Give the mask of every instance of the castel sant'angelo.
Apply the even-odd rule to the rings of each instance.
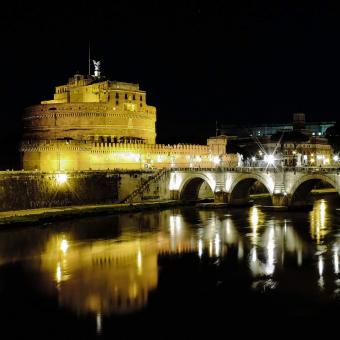
[[[25,170],[59,171],[86,170],[103,170],[119,168],[128,169],[162,168],[167,167],[210,167],[218,165],[221,161],[228,162],[233,162],[233,155],[226,156],[226,137],[220,136],[208,139],[207,145],[192,145],[184,144],[170,145],[156,144],[156,108],[147,104],[145,91],[141,90],[138,84],[128,83],[108,80],[100,75],[100,64],[94,61],[95,67],[94,75],[85,75],[77,74],[70,78],[67,84],[55,87],[54,99],[43,101],[39,104],[26,108],[24,116],[24,136],[21,146],[22,163]]]

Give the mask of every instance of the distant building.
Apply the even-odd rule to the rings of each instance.
[[[306,124],[304,113],[295,113],[293,116],[293,123],[288,126],[292,129],[279,129],[274,133],[274,129],[270,130],[272,134],[261,135],[257,136],[244,136],[234,137],[230,144],[234,144],[234,148],[238,148],[238,152],[243,154],[246,164],[251,165],[257,164],[260,165],[265,165],[268,160],[268,156],[278,164],[289,166],[311,166],[330,165],[333,161],[333,150],[327,139],[323,135],[321,129],[317,134],[308,128],[310,125]]]
[[[266,123],[262,124],[252,124],[248,125],[232,124],[221,124],[220,129],[221,134],[227,135],[230,139],[236,139],[240,137],[244,137],[255,136],[257,137],[270,136],[283,131],[294,131],[293,123]],[[320,122],[305,122],[305,129],[309,130],[312,135],[319,136],[324,136],[328,128],[334,126],[336,122],[334,121],[324,121]]]

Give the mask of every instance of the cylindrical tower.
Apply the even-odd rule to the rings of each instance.
[[[156,134],[155,126],[156,118],[156,108],[146,104],[146,92],[140,90],[138,84],[134,84],[98,79],[91,76],[76,75],[65,85],[57,86],[53,100],[44,101],[39,105],[29,107],[25,110],[24,119],[24,140],[57,140],[65,139],[83,141],[116,142],[137,142],[149,144],[155,144]]]

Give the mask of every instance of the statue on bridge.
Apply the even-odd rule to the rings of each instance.
[[[243,161],[243,155],[238,153],[237,152],[238,162],[237,166],[239,167],[242,167],[244,162]]]

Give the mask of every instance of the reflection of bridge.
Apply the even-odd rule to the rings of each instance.
[[[304,204],[310,192],[318,182],[326,182],[331,186],[340,194],[340,167],[295,167],[281,167],[277,168],[271,167],[264,168],[250,167],[236,168],[218,168],[200,169],[174,168],[168,170],[171,175],[162,178],[169,190],[169,197],[163,197],[167,198],[191,200],[197,199],[199,194],[200,189],[203,183],[207,184],[214,195],[215,201],[229,203],[238,205],[248,202],[250,187],[257,181],[264,185],[271,197],[273,205],[284,206],[288,206]]]

